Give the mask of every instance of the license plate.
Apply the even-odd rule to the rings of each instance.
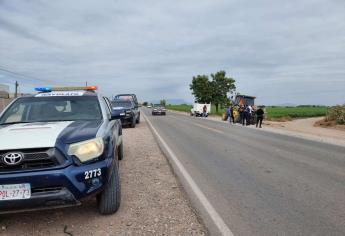
[[[30,184],[26,183],[22,184],[18,184],[6,185],[0,185],[0,201],[3,200],[12,200],[29,199],[31,196],[31,188]]]

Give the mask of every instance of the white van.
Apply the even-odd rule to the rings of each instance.
[[[205,116],[207,117],[211,109],[211,103],[207,104],[208,103],[194,103],[193,108],[192,107],[190,115],[193,116],[197,116],[195,117],[202,116],[203,116],[203,109],[205,105],[207,107]]]

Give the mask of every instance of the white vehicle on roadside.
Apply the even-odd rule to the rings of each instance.
[[[197,117],[202,116],[203,116],[204,111],[203,113],[203,111],[205,106],[206,106],[206,112],[205,116],[207,117],[211,109],[211,103],[194,103],[193,108],[191,110],[190,115],[193,116]]]

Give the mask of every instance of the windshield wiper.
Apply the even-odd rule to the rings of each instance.
[[[70,121],[74,121],[76,120],[68,119],[58,119],[54,120],[48,120],[34,121],[37,122],[42,122],[40,123],[47,122],[59,122]]]
[[[1,123],[0,125],[10,125],[15,124],[28,123],[35,123],[33,122],[25,122],[22,121],[18,122],[13,122]]]

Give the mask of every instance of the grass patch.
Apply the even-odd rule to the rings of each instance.
[[[316,107],[311,106],[309,107],[266,107],[267,118],[271,120],[275,120],[297,118],[303,118],[312,117],[325,116],[327,113],[327,107],[318,106]]]
[[[178,105],[168,105],[167,104],[166,109],[178,111],[185,112],[190,112],[191,108],[192,110],[192,105],[182,104]]]

